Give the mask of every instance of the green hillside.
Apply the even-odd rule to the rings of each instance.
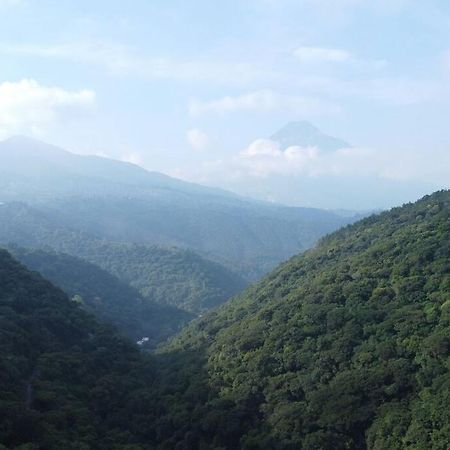
[[[56,218],[37,209],[20,203],[0,205],[0,242],[7,245],[12,243],[23,247],[48,249],[81,258],[100,267],[124,282],[138,289],[143,296],[152,302],[174,306],[195,314],[199,314],[219,305],[242,290],[247,284],[243,279],[229,270],[188,250],[139,245],[125,242],[109,241],[81,231],[67,225],[62,225]]]
[[[314,249],[295,258],[227,304],[191,324],[150,360],[108,326],[103,326],[36,273],[31,273],[1,250],[0,255],[0,441],[7,449],[130,450],[289,449],[316,450],[354,449],[387,450],[447,449],[450,437],[450,190],[428,196],[418,202],[367,219],[327,237]]]
[[[0,259],[0,448],[27,450],[43,449],[47,450],[130,449],[135,450],[146,447],[133,446],[136,440],[131,431],[133,423],[137,428],[146,427],[139,415],[139,407],[145,400],[144,389],[155,381],[152,366],[144,359],[135,346],[118,335],[112,328],[100,325],[93,317],[82,311],[76,302],[72,302],[60,291],[36,273],[31,273],[1,250]]]
[[[203,313],[222,304],[227,300],[245,288],[248,284],[242,278],[220,265],[204,258],[191,251],[176,248],[147,247],[134,244],[105,244],[96,248],[96,253],[85,257],[96,262],[121,279],[137,289],[147,299],[165,305],[171,305],[189,312],[197,314]]]
[[[126,196],[86,197],[75,196],[46,202],[39,208],[71,227],[106,239],[133,242],[141,244],[187,248],[218,262],[236,271],[249,280],[255,280],[273,269],[276,265],[302,250],[309,248],[322,236],[352,221],[352,218],[345,218],[328,211],[304,208],[289,208],[278,205],[239,200],[225,200],[221,197],[204,199],[181,192],[174,193],[157,194],[144,199]]]
[[[13,246],[9,248],[10,252],[29,269],[36,271],[60,288],[83,307],[103,321],[111,323],[126,335],[136,341],[147,337],[145,348],[151,348],[175,333],[190,320],[195,316],[174,307],[160,305],[148,299],[144,299],[137,291],[109,273],[95,265],[68,255],[49,251],[26,249]]]
[[[164,352],[168,362],[163,371],[170,394],[168,413],[159,421],[173,425],[165,435],[166,448],[289,449],[370,449],[375,450],[398,449],[448,449],[450,435],[450,191],[442,191],[405,206],[364,220],[327,237],[314,249],[293,259],[228,304],[187,328]],[[181,352],[202,356],[204,363],[180,366],[176,356]],[[188,448],[187,436],[196,443]],[[186,393],[181,387],[194,383]]]

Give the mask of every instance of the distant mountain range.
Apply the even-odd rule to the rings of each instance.
[[[75,195],[97,196],[114,195],[140,197],[163,195],[169,191],[172,196],[200,195],[228,198],[236,197],[236,195],[220,190],[182,181],[157,172],[150,172],[134,164],[93,155],[78,155],[34,139],[22,136],[17,136],[0,142],[0,201],[13,201],[44,202],[52,199]]]
[[[149,172],[135,165],[96,156],[81,156],[28,138],[16,137],[0,143],[0,203],[22,202],[34,208],[34,213],[57,225],[87,233],[97,238],[150,245],[174,246],[191,249],[236,271],[247,279],[257,278],[293,254],[312,246],[318,238],[352,220],[331,212],[312,208],[291,208],[252,200],[221,190],[185,182],[154,172]],[[30,237],[33,233],[33,227],[22,232]],[[18,231],[24,226],[18,223]]]
[[[24,137],[16,137],[0,143],[0,245],[9,247],[26,266],[43,274],[99,318],[113,324],[135,341],[146,337],[146,348],[153,348],[173,334],[185,323],[193,318],[221,305],[280,262],[295,253],[311,246],[324,234],[350,222],[353,218],[317,209],[291,208],[252,200],[221,190],[184,182],[134,165],[101,157],[76,155],[53,146]]]

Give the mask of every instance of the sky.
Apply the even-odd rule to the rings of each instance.
[[[450,185],[450,2],[443,0],[232,0],[217,2],[202,0],[134,0],[126,3],[118,0],[0,0],[0,140],[19,134],[34,137],[81,154],[95,154],[116,158],[190,181],[225,188],[241,194],[290,205],[363,210],[393,206]],[[307,120],[327,134],[344,140],[352,146],[330,154],[315,148],[281,149],[269,137],[290,121]]]

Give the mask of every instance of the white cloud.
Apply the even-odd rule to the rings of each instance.
[[[413,79],[407,76],[391,77],[374,77],[372,72],[384,68],[387,63],[382,59],[365,59],[345,49],[308,46],[298,47],[293,54],[301,63],[293,69],[291,65],[292,61],[281,60],[276,64],[263,58],[258,61],[245,61],[210,58],[208,60],[161,58],[140,54],[128,46],[101,40],[80,40],[79,42],[48,46],[42,45],[16,45],[0,44],[0,53],[7,55],[19,55],[61,59],[73,62],[98,66],[115,76],[136,77],[146,79],[164,79],[187,82],[203,82],[240,87],[247,86],[267,86],[271,89],[261,89],[237,96],[226,96],[210,101],[193,99],[188,107],[192,116],[208,113],[224,113],[238,111],[256,111],[265,113],[285,111],[292,114],[309,116],[338,113],[342,109],[337,104],[342,99],[349,97],[395,105],[411,104],[442,97],[442,92],[449,89],[437,81]],[[324,76],[320,62],[344,68],[348,76],[341,72]],[[277,86],[297,93],[290,95],[277,93]],[[305,67],[314,70],[308,72]]]
[[[313,47],[309,46],[303,46],[294,50],[293,55],[298,61],[304,65],[310,65],[314,66],[324,64],[348,65],[355,69],[363,69],[378,70],[387,66],[387,61],[380,59],[366,59],[360,58],[347,50],[338,48]]]
[[[150,79],[168,79],[181,81],[198,82],[207,81],[222,84],[241,85],[256,81],[276,79],[280,76],[277,71],[245,61],[227,61],[222,58],[204,60],[196,59],[179,59],[151,56],[139,53],[133,48],[113,42],[101,40],[81,40],[74,43],[65,43],[57,45],[13,44],[0,44],[0,53],[14,55],[34,56],[52,59],[58,59],[97,66],[102,68],[112,75]]]
[[[308,171],[309,166],[315,162],[320,154],[319,149],[312,147],[306,147],[292,146],[283,151],[280,147],[278,143],[269,139],[258,139],[253,142],[235,158],[234,163],[239,167],[240,171],[245,171],[251,176],[264,177],[275,174],[281,174],[285,175],[294,174],[300,174]]]
[[[93,106],[95,102],[95,92],[88,90],[70,91],[57,87],[51,87],[43,86],[31,79],[26,79],[16,82],[4,82],[0,84],[0,136],[5,137],[15,134],[29,134],[42,137],[52,127],[62,120],[66,121],[77,116],[81,112]]]
[[[25,3],[25,0],[0,0],[0,8],[3,7],[10,7],[19,6]]]
[[[305,205],[309,198],[316,199],[312,204],[316,206],[331,207],[339,206],[349,208],[367,208],[367,199],[373,199],[378,186],[396,186],[401,192],[410,189],[421,189],[417,194],[411,194],[411,199],[433,189],[449,187],[450,173],[450,153],[445,149],[438,150],[431,148],[421,150],[390,148],[379,149],[351,148],[340,149],[334,152],[323,152],[313,147],[291,147],[283,151],[277,143],[268,139],[256,139],[247,148],[226,158],[197,162],[190,167],[179,169],[174,175],[187,180],[221,187],[265,199],[270,198],[289,204]],[[381,196],[374,208],[388,204]],[[354,202],[357,197],[362,196],[357,207]],[[399,201],[407,201],[408,197],[401,197],[400,193]],[[323,192],[329,192],[330,196],[322,196]]]
[[[246,149],[241,152],[241,156],[245,158],[250,158],[263,156],[276,157],[281,156],[282,152],[279,145],[276,142],[269,139],[257,139],[250,144]]]
[[[0,45],[0,51],[5,54],[10,54],[62,59],[105,67],[110,72],[118,74],[126,74],[132,71],[142,71],[143,60],[132,54],[129,48],[123,45],[110,43],[97,40],[88,41],[55,45],[47,45],[24,44],[14,45],[4,44]]]
[[[376,152],[372,149],[356,148],[346,148],[331,152],[323,152],[315,147],[308,147],[292,146],[283,151],[275,141],[264,139],[258,139],[253,142],[233,160],[233,164],[238,167],[240,172],[250,176],[265,177],[273,175],[301,176],[314,177],[331,175],[345,178],[350,176],[374,176],[389,179],[407,179],[412,175],[405,169],[408,165],[403,163],[403,174],[401,168],[400,160],[395,160],[389,152]]]
[[[340,108],[335,104],[314,98],[292,95],[281,94],[271,90],[261,90],[237,96],[227,96],[211,101],[192,100],[189,106],[189,111],[192,116],[196,116],[209,113],[224,114],[242,111],[247,112],[269,113],[282,112],[308,116],[327,114],[336,114],[340,112]]]
[[[429,80],[411,79],[400,77],[398,78],[376,78],[365,80],[338,82],[333,83],[337,93],[346,96],[365,99],[375,103],[382,103],[397,106],[408,105],[441,99],[448,96],[449,92],[448,87],[437,82]]]
[[[230,180],[247,183],[252,179],[263,178],[269,180],[274,176],[302,177],[326,179],[330,176],[349,180],[355,177],[379,178],[381,184],[385,180],[403,182],[414,181],[450,187],[448,182],[450,174],[450,155],[447,151],[439,150],[433,152],[433,157],[426,151],[411,151],[396,149],[377,150],[365,148],[352,148],[340,149],[334,152],[323,152],[314,147],[306,147],[292,146],[283,151],[277,143],[269,139],[256,139],[245,149],[226,160],[205,161],[193,176],[184,178],[225,186],[229,186]],[[436,160],[441,161],[437,166]]]
[[[350,11],[359,8],[367,8],[376,12],[396,13],[411,5],[416,0],[252,0],[257,4],[267,7],[274,8],[286,8],[286,6],[308,7],[322,14],[327,15]]]
[[[310,95],[341,102],[349,98],[368,101],[372,104],[380,104],[392,106],[408,105],[449,98],[450,90],[448,86],[438,81],[431,79],[415,79],[407,77],[373,77],[354,79],[345,79],[329,76],[318,76],[300,77],[296,80],[297,84],[297,89],[301,89],[310,93]]]
[[[294,55],[300,62],[305,63],[311,64],[326,63],[342,63],[347,62],[353,59],[353,56],[347,51],[342,49],[330,48],[325,48],[304,46],[298,48],[294,51]]]
[[[189,129],[186,136],[188,142],[191,147],[195,150],[201,151],[206,149],[210,145],[211,141],[209,137],[206,133],[199,129]]]
[[[143,167],[144,166],[144,162],[143,158],[141,154],[137,152],[130,152],[125,154],[119,159],[122,161],[141,166]]]

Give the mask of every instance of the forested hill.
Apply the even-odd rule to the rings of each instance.
[[[72,302],[60,291],[39,275],[28,271],[4,251],[0,251],[0,448],[27,450],[132,449],[145,447],[133,447],[135,440],[131,432],[132,422],[138,428],[144,426],[140,421],[138,412],[144,397],[142,389],[152,385],[154,378],[152,367],[141,355],[135,346],[117,334],[112,328],[100,325],[93,317],[83,312],[76,302]]]
[[[446,449],[450,440],[450,258],[450,191],[442,191],[412,204],[366,219],[327,237],[314,249],[293,259],[227,304],[189,326],[151,360],[108,326],[101,325],[60,291],[36,273],[29,272],[6,253],[0,250],[0,441],[7,449],[84,450],[218,449],[319,450],[389,450]]]
[[[80,258],[97,265],[122,281],[138,289],[143,296],[152,302],[175,306],[195,314],[199,314],[219,305],[242,290],[247,284],[242,278],[224,267],[186,249],[166,248],[106,240],[61,223],[52,215],[21,203],[0,205],[0,243],[7,245],[12,243],[22,247],[48,249]]]
[[[195,316],[175,307],[159,304],[149,299],[144,299],[138,291],[101,268],[76,257],[56,252],[22,248],[12,245],[8,250],[29,269],[36,271],[61,289],[84,308],[103,321],[114,325],[123,333],[135,341],[145,339],[145,348],[153,348],[161,342],[173,335]]]
[[[208,260],[190,250],[175,248],[166,248],[133,244],[107,242],[103,241],[92,247],[86,249],[80,254],[86,259],[94,262],[138,290],[143,297],[151,301],[164,305],[170,305],[194,314],[201,314],[222,304],[227,300],[244,289],[248,284],[243,278],[217,263]]]
[[[442,191],[400,208],[371,217],[328,236],[314,249],[292,259],[257,285],[186,329],[166,350],[168,360],[173,350],[173,364],[165,367],[168,383],[177,379],[180,387],[194,381],[196,388],[185,394],[181,388],[170,401],[176,407],[160,419],[162,423],[177,423],[178,435],[173,428],[166,436],[166,448],[186,448],[185,432],[195,437],[196,448],[259,449],[409,449],[447,449],[450,437],[450,191]],[[176,355],[183,352],[204,354],[206,363],[195,370],[179,368],[175,377]]]

